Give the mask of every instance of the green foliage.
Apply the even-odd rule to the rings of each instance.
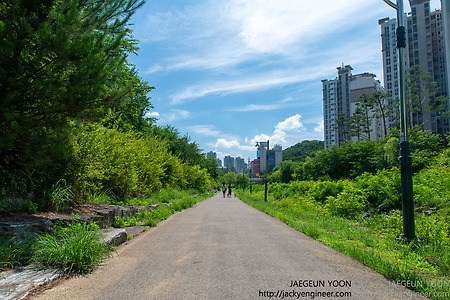
[[[8,268],[15,268],[18,264],[19,266],[25,263],[30,259],[31,246],[32,240],[26,241],[19,241],[11,237],[0,237],[0,272]]]
[[[337,180],[345,178],[353,179],[365,173],[375,174],[379,171],[392,168],[399,167],[399,132],[391,128],[392,134],[382,140],[368,141],[348,142],[338,147],[334,146],[328,149],[323,149],[315,151],[313,156],[306,157],[303,162],[297,162],[283,161],[269,176],[269,182],[288,182],[298,180]],[[437,156],[443,151],[443,142],[440,136],[431,134],[430,132],[421,130],[416,126],[409,131],[411,153],[414,172],[418,172],[422,169],[432,164]]]
[[[270,184],[269,193],[277,195],[269,198],[269,202],[264,202],[258,186],[252,194],[247,191],[237,190],[239,198],[248,204],[274,217],[345,254],[361,262],[393,280],[408,280],[424,283],[415,289],[420,292],[430,292],[431,296],[435,292],[447,292],[448,286],[434,286],[427,283],[434,280],[442,282],[448,282],[450,245],[449,240],[450,231],[448,218],[437,213],[429,216],[422,214],[416,214],[416,223],[417,235],[423,239],[419,243],[406,243],[396,238],[402,234],[402,216],[400,210],[392,210],[388,213],[376,214],[369,217],[362,218],[360,213],[369,207],[366,201],[367,194],[373,188],[369,186],[374,179],[369,176],[389,177],[388,173],[373,175],[366,175],[360,178],[366,187],[365,191],[359,189],[358,182],[344,181],[340,182],[343,189],[336,197],[328,196],[324,205],[311,197],[316,193],[320,186],[328,186],[327,183],[319,185],[313,182],[292,182],[288,184]],[[382,203],[383,198],[375,202]]]
[[[49,193],[49,202],[53,209],[59,212],[64,212],[68,207],[74,203],[73,197],[74,199],[74,194],[69,186],[68,188],[65,179],[60,179],[57,183],[53,185]]]
[[[163,203],[156,208],[150,209],[149,211],[143,210],[134,217],[115,217],[113,225],[115,227],[125,227],[138,225],[155,226],[161,221],[166,219],[176,211],[181,211],[194,205],[199,201],[207,198],[209,196],[208,192],[197,196],[195,190],[185,190],[181,191],[172,189],[164,189],[152,195],[142,202],[137,203],[133,202],[128,204],[148,206],[152,203]]]
[[[94,224],[80,223],[74,222],[67,227],[55,227],[55,235],[47,234],[40,236],[34,246],[34,252],[32,260],[47,266],[59,268],[70,274],[78,273],[79,274],[85,274],[94,270],[109,254],[110,246],[104,243],[101,238],[98,226]]]
[[[23,197],[10,195],[6,195],[0,199],[0,213],[17,212],[27,212],[34,213],[36,212],[38,208],[38,204],[34,202],[33,201],[30,194],[28,197]]]
[[[0,207],[4,211],[12,211],[16,199],[24,199],[23,194],[29,195],[30,200],[22,206],[31,211],[47,208],[61,211],[67,209],[74,200],[108,203],[134,196],[146,195],[167,187],[180,189],[193,188],[204,191],[210,189],[220,175],[215,161],[204,157],[196,143],[191,142],[188,136],[181,136],[177,130],[171,126],[159,127],[155,125],[155,119],[145,116],[153,107],[147,94],[154,88],[140,78],[133,65],[128,62],[128,55],[135,52],[137,43],[128,27],[130,18],[144,2],[139,0],[103,1],[22,1],[14,0],[2,5],[0,11],[0,167],[0,194],[2,198],[15,200]]]
[[[365,212],[368,206],[367,197],[366,193],[354,186],[349,186],[335,197],[331,196],[327,197],[326,202],[325,208],[332,214],[338,216],[346,218],[353,218],[362,215],[363,212]]]
[[[448,99],[444,96],[440,96],[440,89],[436,82],[434,82],[430,73],[424,70],[418,65],[413,65],[408,71],[407,77],[408,79],[407,85],[408,97],[408,101],[407,106],[408,112],[412,117],[409,125],[411,128],[411,124],[418,124],[423,131],[425,127],[423,116],[427,112],[431,111],[431,116],[436,119],[448,117],[448,112],[445,112],[445,104]]]
[[[68,141],[71,134],[68,129],[71,120],[98,120],[104,116],[109,109],[120,110],[123,104],[132,102],[139,82],[126,60],[128,54],[136,50],[127,25],[131,16],[144,2],[135,0],[121,1],[22,1],[14,0],[4,4],[0,12],[0,91],[0,193],[34,192],[37,198],[60,178],[65,177],[66,168],[71,152]],[[145,87],[139,91],[141,97],[147,91]]]
[[[109,129],[97,124],[89,126],[81,126],[77,135],[73,137],[74,160],[73,165],[75,185],[77,191],[84,193],[90,192],[97,193],[107,190],[122,197],[128,197],[134,192],[148,193],[163,187],[162,179],[164,174],[164,159],[167,155],[162,145],[154,139],[140,137],[132,131],[120,132],[113,129]]]
[[[250,184],[249,178],[247,174],[243,173],[238,173],[236,176],[236,180],[235,185],[237,188],[241,188],[243,189],[247,188]]]
[[[300,162],[304,161],[308,157],[313,157],[316,151],[324,149],[324,142],[316,140],[305,140],[290,147],[283,150],[283,161],[287,161]]]
[[[383,211],[388,211],[392,209],[397,209],[401,208],[401,189],[400,170],[397,168],[388,169],[379,171],[375,174],[365,173],[356,178],[356,187],[365,193],[368,202],[372,208]]]
[[[347,181],[341,181],[343,180],[335,182],[333,181],[319,181],[314,183],[314,184],[308,192],[315,200],[324,203],[328,197],[335,197],[342,192],[342,191],[347,183]]]

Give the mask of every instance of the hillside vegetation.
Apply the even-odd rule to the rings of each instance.
[[[304,161],[308,157],[313,157],[317,151],[324,148],[324,142],[317,140],[305,140],[290,147],[283,150],[283,161],[287,161],[300,162]]]

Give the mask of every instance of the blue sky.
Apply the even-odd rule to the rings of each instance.
[[[284,149],[304,140],[318,139],[323,141],[322,106],[322,79],[335,79],[337,72],[336,68],[343,64],[353,66],[353,74],[367,72],[374,73],[382,81],[381,41],[378,20],[385,17],[396,17],[396,11],[388,6],[381,0],[198,0],[148,0],[132,18],[134,37],[140,41],[138,55],[130,57],[130,61],[135,64],[141,77],[156,88],[150,94],[154,108],[150,116],[157,117],[159,125],[170,124],[178,129],[182,135],[188,134],[205,152],[215,151],[222,160],[225,155],[252,159],[256,158],[255,142],[270,140],[270,145],[281,144]],[[439,0],[431,0],[432,9],[441,7]],[[405,0],[405,11],[410,11],[409,3]]]

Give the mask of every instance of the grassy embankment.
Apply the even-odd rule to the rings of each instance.
[[[413,243],[406,243],[398,238],[402,233],[402,218],[400,210],[394,209],[380,213],[380,207],[371,207],[367,200],[371,194],[387,192],[392,187],[387,183],[378,186],[374,184],[376,176],[371,176],[372,186],[363,187],[362,181],[367,182],[367,178],[353,181],[347,180],[335,182],[329,181],[316,181],[292,182],[288,184],[270,184],[268,202],[264,202],[264,186],[254,186],[252,195],[248,190],[237,190],[239,198],[248,204],[284,222],[290,226],[331,247],[357,260],[401,285],[406,286],[433,299],[448,299],[450,287],[450,232],[448,208],[448,195],[448,176],[444,174],[447,170],[443,170],[441,180],[434,178],[435,183],[425,182],[424,175],[415,177],[416,195],[416,202],[421,201],[424,207],[416,209],[416,233],[420,241]],[[434,197],[426,203],[422,202],[427,191],[433,191]],[[429,216],[425,211],[432,212]],[[424,181],[419,183],[419,177]],[[395,194],[395,189],[390,191]]]

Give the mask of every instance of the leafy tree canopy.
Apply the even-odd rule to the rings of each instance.
[[[305,160],[309,156],[314,156],[315,152],[324,148],[324,142],[317,140],[305,140],[290,147],[284,150],[283,151],[283,161],[288,160],[295,162],[300,162]]]

